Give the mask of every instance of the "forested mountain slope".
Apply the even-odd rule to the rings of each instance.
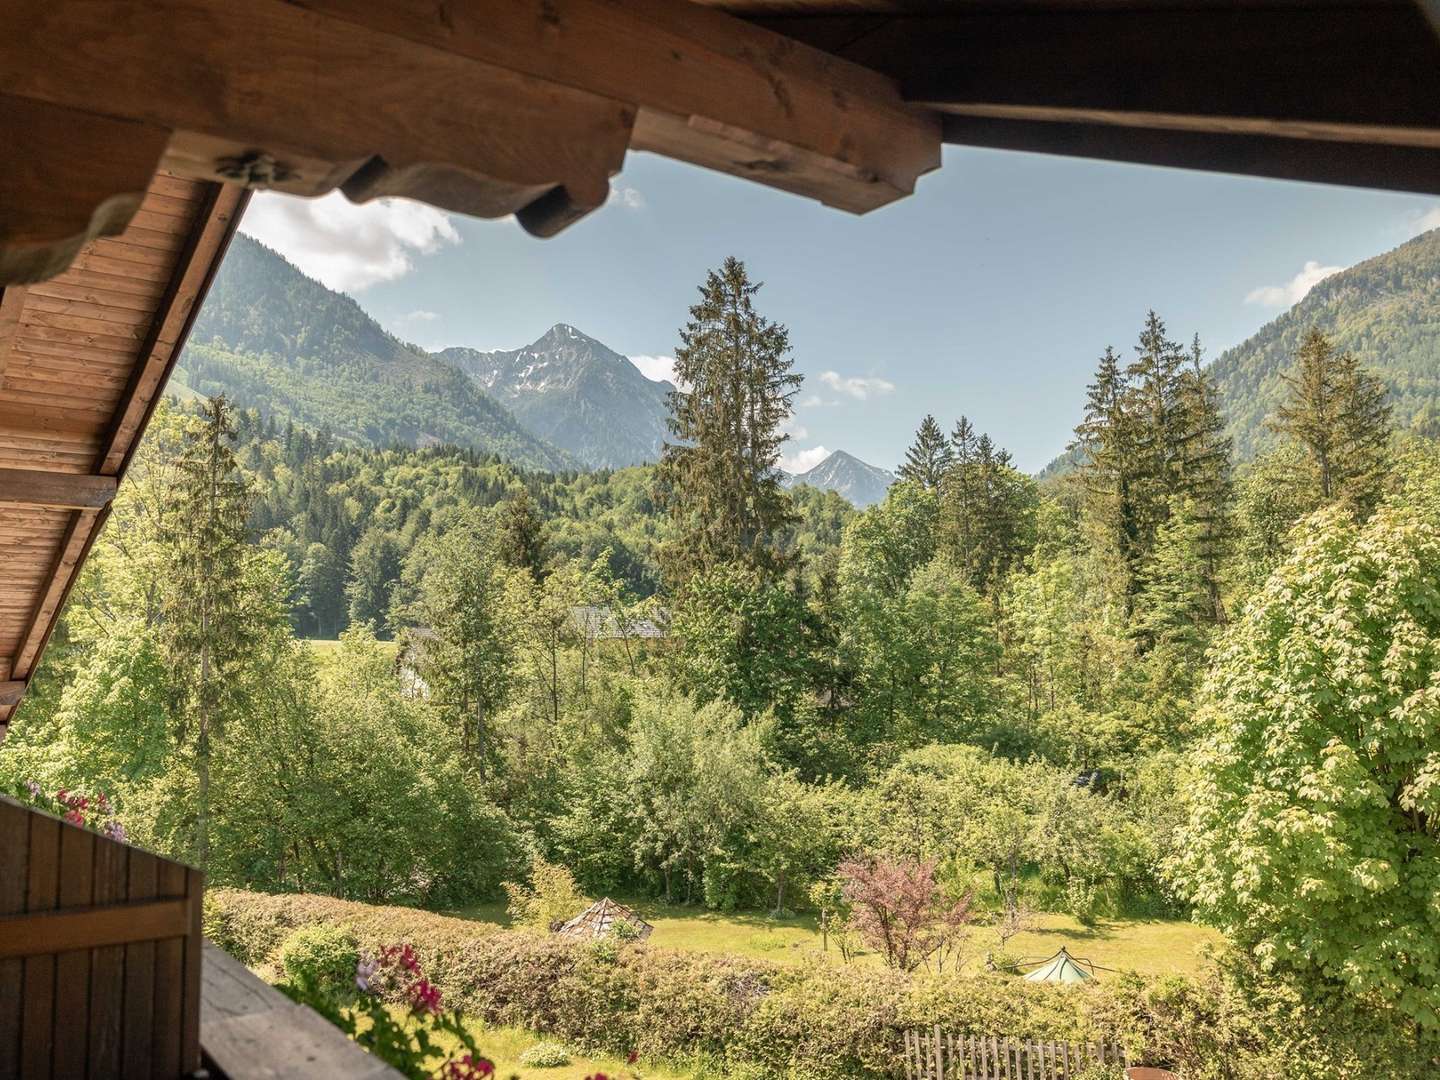
[[[1319,282],[1301,302],[1216,359],[1211,369],[1235,443],[1237,459],[1247,459],[1272,440],[1265,421],[1284,396],[1282,373],[1290,367],[1304,332],[1315,327],[1330,335],[1338,349],[1351,351],[1384,381],[1390,392],[1396,428],[1440,435],[1440,230],[1432,230],[1390,251]]]
[[[575,464],[567,454],[531,434],[475,381],[454,366],[390,335],[351,298],[331,290],[305,275],[278,254],[243,234],[237,235],[198,318],[171,388],[208,395],[224,392],[235,404],[313,429],[328,429],[343,441],[364,446],[453,444],[493,454],[530,467],[557,469]]]
[[[648,379],[629,359],[563,322],[554,326],[537,341],[521,349],[487,352],[461,347],[446,349],[437,356],[473,376],[489,393],[506,405],[529,432],[568,452],[587,467],[616,468],[657,461],[667,432],[668,395],[673,385]]]

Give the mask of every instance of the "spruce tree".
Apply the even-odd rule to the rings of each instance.
[[[1298,352],[1295,367],[1283,376],[1289,392],[1286,403],[1278,408],[1272,426],[1305,448],[1315,465],[1322,503],[1341,501],[1364,513],[1376,503],[1387,465],[1390,413],[1382,383],[1361,369],[1356,358],[1350,353],[1337,353],[1329,339],[1317,329],[1308,331]]]
[[[917,431],[914,442],[906,453],[906,459],[897,472],[901,480],[916,483],[928,490],[938,490],[945,475],[954,460],[954,453],[943,432],[933,415],[926,415]]]
[[[537,584],[544,578],[548,553],[545,523],[537,511],[528,491],[524,486],[517,486],[501,506],[499,513],[499,533],[496,543],[496,551],[501,561],[512,568],[527,570]]]
[[[223,396],[207,400],[188,429],[175,467],[176,479],[172,505],[160,532],[163,567],[159,638],[169,674],[170,707],[182,756],[190,761],[197,782],[192,857],[202,869],[209,859],[211,761],[228,721],[243,719],[246,684],[243,672],[265,635],[283,625],[284,615],[277,596],[257,592],[251,566],[255,551],[248,543],[247,520],[252,494],[238,469],[233,446],[236,431],[232,411]]]
[[[1120,581],[1119,590],[1129,616],[1139,584],[1139,570],[1143,560],[1140,459],[1136,419],[1130,408],[1131,397],[1128,379],[1113,348],[1107,347],[1099,362],[1094,380],[1087,389],[1086,410],[1071,447],[1081,452],[1080,474],[1086,493],[1086,516],[1099,533],[1099,541],[1113,554]]]
[[[1194,541],[1193,552],[1208,600],[1202,618],[1217,625],[1225,620],[1220,584],[1222,568],[1232,549],[1234,537],[1233,512],[1232,440],[1224,434],[1225,423],[1214,382],[1202,368],[1203,352],[1197,334],[1192,343],[1189,366],[1180,376],[1177,398],[1184,436],[1177,468],[1177,488],[1175,495],[1184,502],[1184,513],[1192,527],[1188,534]]]
[[[754,296],[762,285],[750,281],[743,263],[730,256],[719,270],[708,273],[676,351],[675,376],[679,388],[671,394],[670,432],[676,441],[666,443],[656,473],[658,501],[666,508],[676,527],[675,539],[662,550],[662,565],[670,585],[678,588],[695,572],[728,563],[742,563],[768,575],[779,572],[786,564],[779,545],[782,532],[795,520],[788,494],[781,485],[780,450],[787,437],[782,431],[803,378],[793,372],[787,328],[764,317],[754,308]]]
[[[976,435],[969,419],[962,417],[952,433],[952,459],[941,486],[940,547],[979,593],[996,602],[1005,579],[1033,546],[1035,509],[1039,499],[1031,481],[1012,466],[1010,453],[996,446],[988,434]]]

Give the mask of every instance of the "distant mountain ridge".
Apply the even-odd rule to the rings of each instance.
[[[1265,421],[1285,397],[1282,374],[1291,367],[1304,333],[1314,327],[1329,335],[1339,349],[1351,351],[1389,387],[1396,428],[1440,436],[1440,229],[1436,229],[1318,282],[1299,303],[1260,329],[1246,341],[1226,351],[1210,365],[1239,458],[1250,458],[1273,439]]]
[[[1353,352],[1388,388],[1396,429],[1440,437],[1440,232],[1439,228],[1422,234],[1398,247],[1323,279],[1297,304],[1215,359],[1206,369],[1214,379],[1237,461],[1247,461],[1272,444],[1276,437],[1266,424],[1287,394],[1283,376],[1291,367],[1305,331],[1315,327],[1329,335],[1339,349]],[[1079,465],[1079,451],[1065,450],[1039,473],[1042,478],[1064,474]]]
[[[884,469],[869,464],[843,451],[835,451],[807,472],[786,475],[785,487],[794,487],[802,484],[821,490],[832,491],[842,496],[859,510],[883,501],[889,488],[895,481],[895,475]]]
[[[489,393],[505,405],[530,433],[562,449],[586,466],[619,468],[658,460],[667,432],[671,383],[651,381],[627,358],[568,324],[558,323],[534,343],[520,349],[485,352],[463,347],[450,347],[434,355],[470,375]]]
[[[310,278],[276,252],[245,235],[237,233],[198,317],[171,387],[177,393],[226,394],[236,404],[313,429],[328,429],[344,441],[370,446],[400,443],[415,446],[449,443],[480,450],[532,468],[560,470],[576,467],[576,459],[528,431],[509,411],[459,368],[397,339],[382,328],[358,303]]]

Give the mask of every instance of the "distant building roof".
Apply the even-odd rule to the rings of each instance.
[[[664,625],[666,612],[657,612],[655,618],[637,618],[623,624],[612,609],[591,605],[582,605],[571,608],[571,616],[580,628],[591,637],[600,639],[628,637],[637,638],[666,638],[669,632]]]

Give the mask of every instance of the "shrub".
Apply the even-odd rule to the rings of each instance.
[[[335,1000],[353,996],[359,949],[355,936],[345,926],[317,924],[304,927],[291,934],[280,950],[279,961],[288,983],[303,995]]]
[[[208,898],[207,927],[223,949],[238,941],[250,950],[246,963],[273,962],[282,942],[301,925],[336,922],[352,931],[366,954],[396,940],[409,940],[448,1005],[489,1023],[534,1029],[577,1049],[723,1064],[723,1076],[820,1080],[894,1074],[901,1030],[916,1027],[1049,1040],[1092,1041],[1102,1036],[1120,1039],[1136,1062],[1168,1066],[1193,1080],[1333,1080],[1365,1073],[1397,1080],[1436,1076],[1437,1043],[1387,1009],[1353,999],[1316,1001],[1259,973],[1240,957],[1199,977],[1111,975],[1083,987],[1060,987],[995,975],[943,978],[849,965],[785,966],[746,957],[679,952],[607,938],[604,953],[558,936],[503,932],[479,924],[405,909],[378,908],[320,897],[284,897],[218,890]],[[404,997],[382,989],[399,1005]]]
[[[541,931],[553,930],[557,924],[571,919],[589,906],[593,902],[580,891],[569,868],[547,862],[543,857],[535,856],[530,864],[530,883],[503,882],[503,886],[509,901],[507,910],[513,924]]]
[[[568,1052],[561,1044],[550,1041],[542,1041],[524,1051],[519,1058],[521,1064],[538,1068],[552,1068],[566,1066],[571,1062]]]

